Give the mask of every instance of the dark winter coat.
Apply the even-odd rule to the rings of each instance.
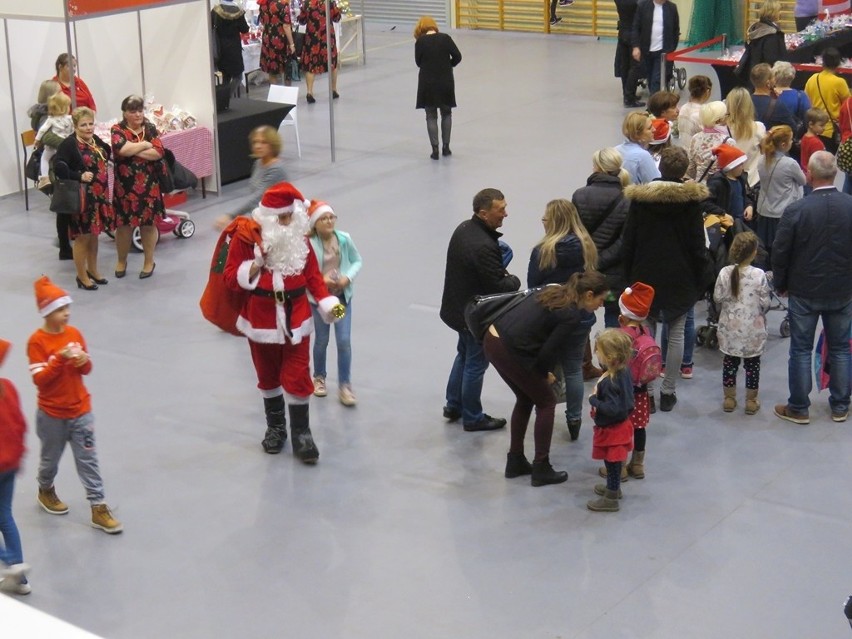
[[[705,288],[704,275],[707,255],[701,203],[710,195],[707,187],[702,184],[656,180],[650,183],[625,187],[625,195],[631,202],[623,237],[623,259],[627,282],[641,281],[655,288],[655,297],[651,308],[654,315],[663,310],[670,319],[686,313],[700,297]]]
[[[654,0],[640,0],[635,14],[631,38],[631,45],[639,48],[643,55],[650,51],[651,32],[653,24]],[[677,47],[680,34],[679,23],[679,14],[676,6],[672,1],[667,1],[662,5],[663,15],[663,52],[673,52]]]
[[[777,61],[786,60],[787,54],[784,35],[779,26],[769,20],[761,20],[752,24],[748,29],[746,38],[749,50],[749,73],[754,66],[761,63],[766,63],[771,66]]]
[[[558,284],[565,284],[574,273],[579,273],[585,271],[585,264],[582,245],[579,239],[575,234],[571,233],[559,240],[555,247],[556,267],[542,271],[539,265],[540,248],[537,246],[532,250],[528,267],[527,286],[531,288],[553,283]]]
[[[572,201],[578,210],[580,218],[590,235],[598,251],[598,270],[605,275],[612,292],[617,296],[625,287],[621,254],[622,235],[630,203],[624,196],[620,178],[604,173],[594,173],[587,179],[587,186],[578,189],[572,197]]]
[[[833,188],[820,188],[787,207],[780,220],[771,252],[772,269],[775,287],[794,296],[809,299],[850,300],[852,294],[852,197]]]
[[[535,294],[526,297],[523,302],[511,309],[495,321],[495,326],[503,342],[527,370],[535,370],[543,375],[553,371],[556,363],[561,361],[568,349],[585,341],[589,327],[583,323],[583,313],[574,306],[570,306],[560,309],[550,310],[541,305]]]
[[[443,33],[435,33],[421,35],[415,42],[415,61],[420,70],[419,72],[416,108],[456,108],[453,68],[459,64],[462,58],[460,51],[450,36]]]
[[[249,28],[245,18],[245,11],[234,5],[216,5],[211,11],[211,18],[213,30],[213,36],[216,40],[216,48],[218,55],[216,62],[217,69],[224,74],[232,78],[241,78],[244,68],[242,53],[242,43],[240,34],[249,32]]]
[[[509,274],[503,266],[501,250],[497,241],[503,234],[489,228],[479,217],[473,214],[472,218],[460,224],[453,234],[448,247],[444,286],[440,314],[441,319],[452,329],[458,331],[467,330],[464,318],[464,306],[476,295],[516,291],[520,288],[520,281],[516,276]]]
[[[703,212],[719,215],[729,214],[736,217],[741,217],[739,214],[735,215],[731,210],[731,182],[722,171],[716,171],[707,181],[707,187],[709,191],[709,197],[703,204]],[[745,172],[738,179],[742,187],[744,198],[744,209],[750,206],[754,207],[755,203],[749,195],[748,183]]]

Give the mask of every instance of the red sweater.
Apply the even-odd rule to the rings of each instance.
[[[59,353],[74,342],[79,343],[82,349],[86,352],[86,345],[82,335],[74,326],[66,325],[61,333],[53,334],[40,329],[33,333],[28,342],[28,353],[33,381],[38,389],[38,407],[50,416],[60,419],[73,419],[91,411],[90,395],[84,385],[82,376],[88,374],[92,368],[91,359],[79,368],[75,367],[71,360],[65,358]]]
[[[801,139],[800,164],[802,169],[806,176],[808,175],[808,170],[807,165],[812,154],[821,150],[825,150],[824,144],[818,136],[805,134]]]
[[[96,112],[97,108],[92,94],[85,82],[80,77],[75,77],[74,82],[76,93],[77,107],[87,107]],[[52,79],[57,82],[60,86],[61,91],[71,98],[71,92],[70,85],[65,85],[60,81],[56,75]]]
[[[25,450],[24,440],[26,429],[26,423],[20,407],[20,400],[15,388],[9,380],[0,378],[0,473],[6,472],[18,469]]]

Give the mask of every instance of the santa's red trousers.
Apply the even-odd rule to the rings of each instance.
[[[313,393],[314,388],[310,375],[310,360],[309,349],[310,339],[306,337],[298,344],[266,344],[249,341],[252,359],[255,367],[258,380],[258,388],[262,391],[272,390],[282,386],[287,394],[299,397],[308,397]]]

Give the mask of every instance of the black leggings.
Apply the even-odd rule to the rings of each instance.
[[[723,360],[723,367],[722,371],[723,381],[723,387],[731,388],[736,386],[737,374],[741,359],[740,357],[733,356],[725,354]],[[747,389],[757,390],[759,388],[760,374],[760,356],[742,359],[745,372],[746,384]]]

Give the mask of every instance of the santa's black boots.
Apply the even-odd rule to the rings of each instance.
[[[293,453],[304,463],[309,464],[315,464],[319,456],[319,452],[313,439],[309,426],[309,404],[291,404],[289,407],[291,424]]]
[[[263,448],[267,454],[277,454],[282,450],[287,437],[286,424],[285,405],[284,396],[280,395],[272,398],[264,398],[264,403],[267,426],[266,432],[262,444]]]

